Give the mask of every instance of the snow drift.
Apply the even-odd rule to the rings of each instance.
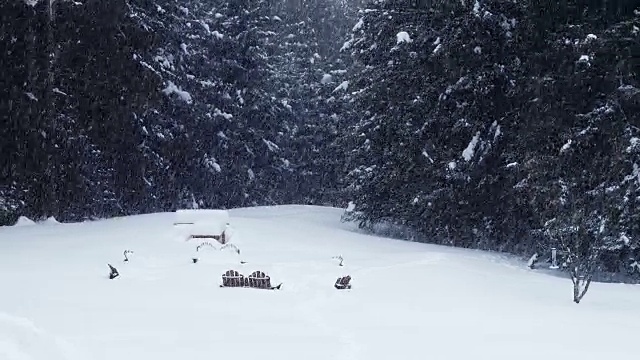
[[[391,240],[363,234],[339,220],[343,210],[302,206],[281,206],[230,210],[231,218],[242,244],[242,256],[230,251],[208,252],[197,264],[191,261],[196,244],[177,240],[172,234],[174,213],[144,215],[76,224],[51,226],[7,227],[0,229],[0,351],[0,360],[153,360],[255,359],[276,357],[280,359],[465,359],[523,360],[547,358],[596,359],[628,358],[637,352],[635,341],[640,326],[637,310],[640,306],[639,287],[596,283],[579,306],[571,301],[571,281],[529,270],[526,264],[493,254]],[[263,270],[276,283],[284,283],[279,292],[246,288],[220,288],[222,274],[231,268],[245,274]],[[335,290],[336,278],[351,275],[352,289]],[[120,276],[109,281],[107,263],[117,266]],[[135,252],[128,262],[122,261],[125,249]],[[345,260],[339,267],[338,256]]]

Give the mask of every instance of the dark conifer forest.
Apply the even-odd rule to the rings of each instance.
[[[343,218],[369,230],[396,229],[413,240],[547,258],[551,248],[557,248],[567,259],[586,259],[605,272],[640,275],[640,3],[636,0],[4,0],[0,4],[0,225],[12,225],[19,216],[75,221],[188,208],[226,208],[297,203],[350,208]]]

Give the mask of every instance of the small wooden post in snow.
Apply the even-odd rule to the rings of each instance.
[[[557,264],[557,250],[556,248],[552,248],[551,250],[552,254],[552,264],[550,265],[550,269],[558,269],[559,267]]]

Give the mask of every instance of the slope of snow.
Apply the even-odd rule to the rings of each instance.
[[[51,216],[52,217],[48,217],[46,220],[42,221],[42,224],[47,225],[56,225],[60,224],[55,217]]]
[[[571,302],[571,281],[529,270],[526,264],[488,253],[392,240],[362,234],[339,220],[343,210],[319,207],[281,206],[230,210],[230,218],[234,233],[233,242],[242,250],[240,256],[232,251],[200,250],[198,264],[191,263],[198,242],[185,242],[173,228],[174,213],[146,215],[75,224],[0,228],[0,360],[117,360],[292,359],[439,359],[540,359],[550,356],[560,359],[606,359],[629,358],[637,352],[635,342],[640,326],[640,288],[634,286],[596,283],[579,306]],[[219,287],[222,272],[233,268],[246,275],[258,269],[267,272],[273,284],[284,283],[280,291]],[[339,291],[332,288],[337,276],[352,275],[352,290]],[[118,268],[121,277],[109,281],[107,262]],[[123,262],[124,249],[136,253],[128,263]],[[344,257],[344,266],[339,268],[336,256]]]
[[[20,216],[16,223],[13,225],[19,227],[27,226],[31,226],[36,225],[36,222],[24,216]]]

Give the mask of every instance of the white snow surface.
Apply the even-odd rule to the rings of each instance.
[[[637,335],[640,330],[640,286],[594,283],[580,305],[572,303],[571,280],[528,269],[526,263],[491,253],[386,239],[359,233],[354,226],[340,222],[343,209],[303,206],[280,206],[229,210],[241,256],[232,251],[200,251],[198,264],[191,262],[197,243],[173,236],[174,213],[161,213],[55,226],[0,227],[0,289],[0,360],[160,360],[261,359],[265,358],[323,360],[451,359],[538,360],[551,353],[557,359],[628,359],[637,353]],[[222,272],[233,268],[246,275],[259,269],[271,276],[273,284],[283,283],[282,289],[273,291],[243,288],[219,288]],[[337,276],[352,275],[353,289],[340,291],[332,288]],[[109,281],[107,262],[116,267],[122,276]],[[123,262],[123,250],[136,252],[129,262]],[[334,256],[343,256],[346,266],[337,266]]]
[[[52,217],[48,217],[46,220],[42,221],[42,224],[47,225],[56,225],[60,224],[55,217],[51,216]]]

